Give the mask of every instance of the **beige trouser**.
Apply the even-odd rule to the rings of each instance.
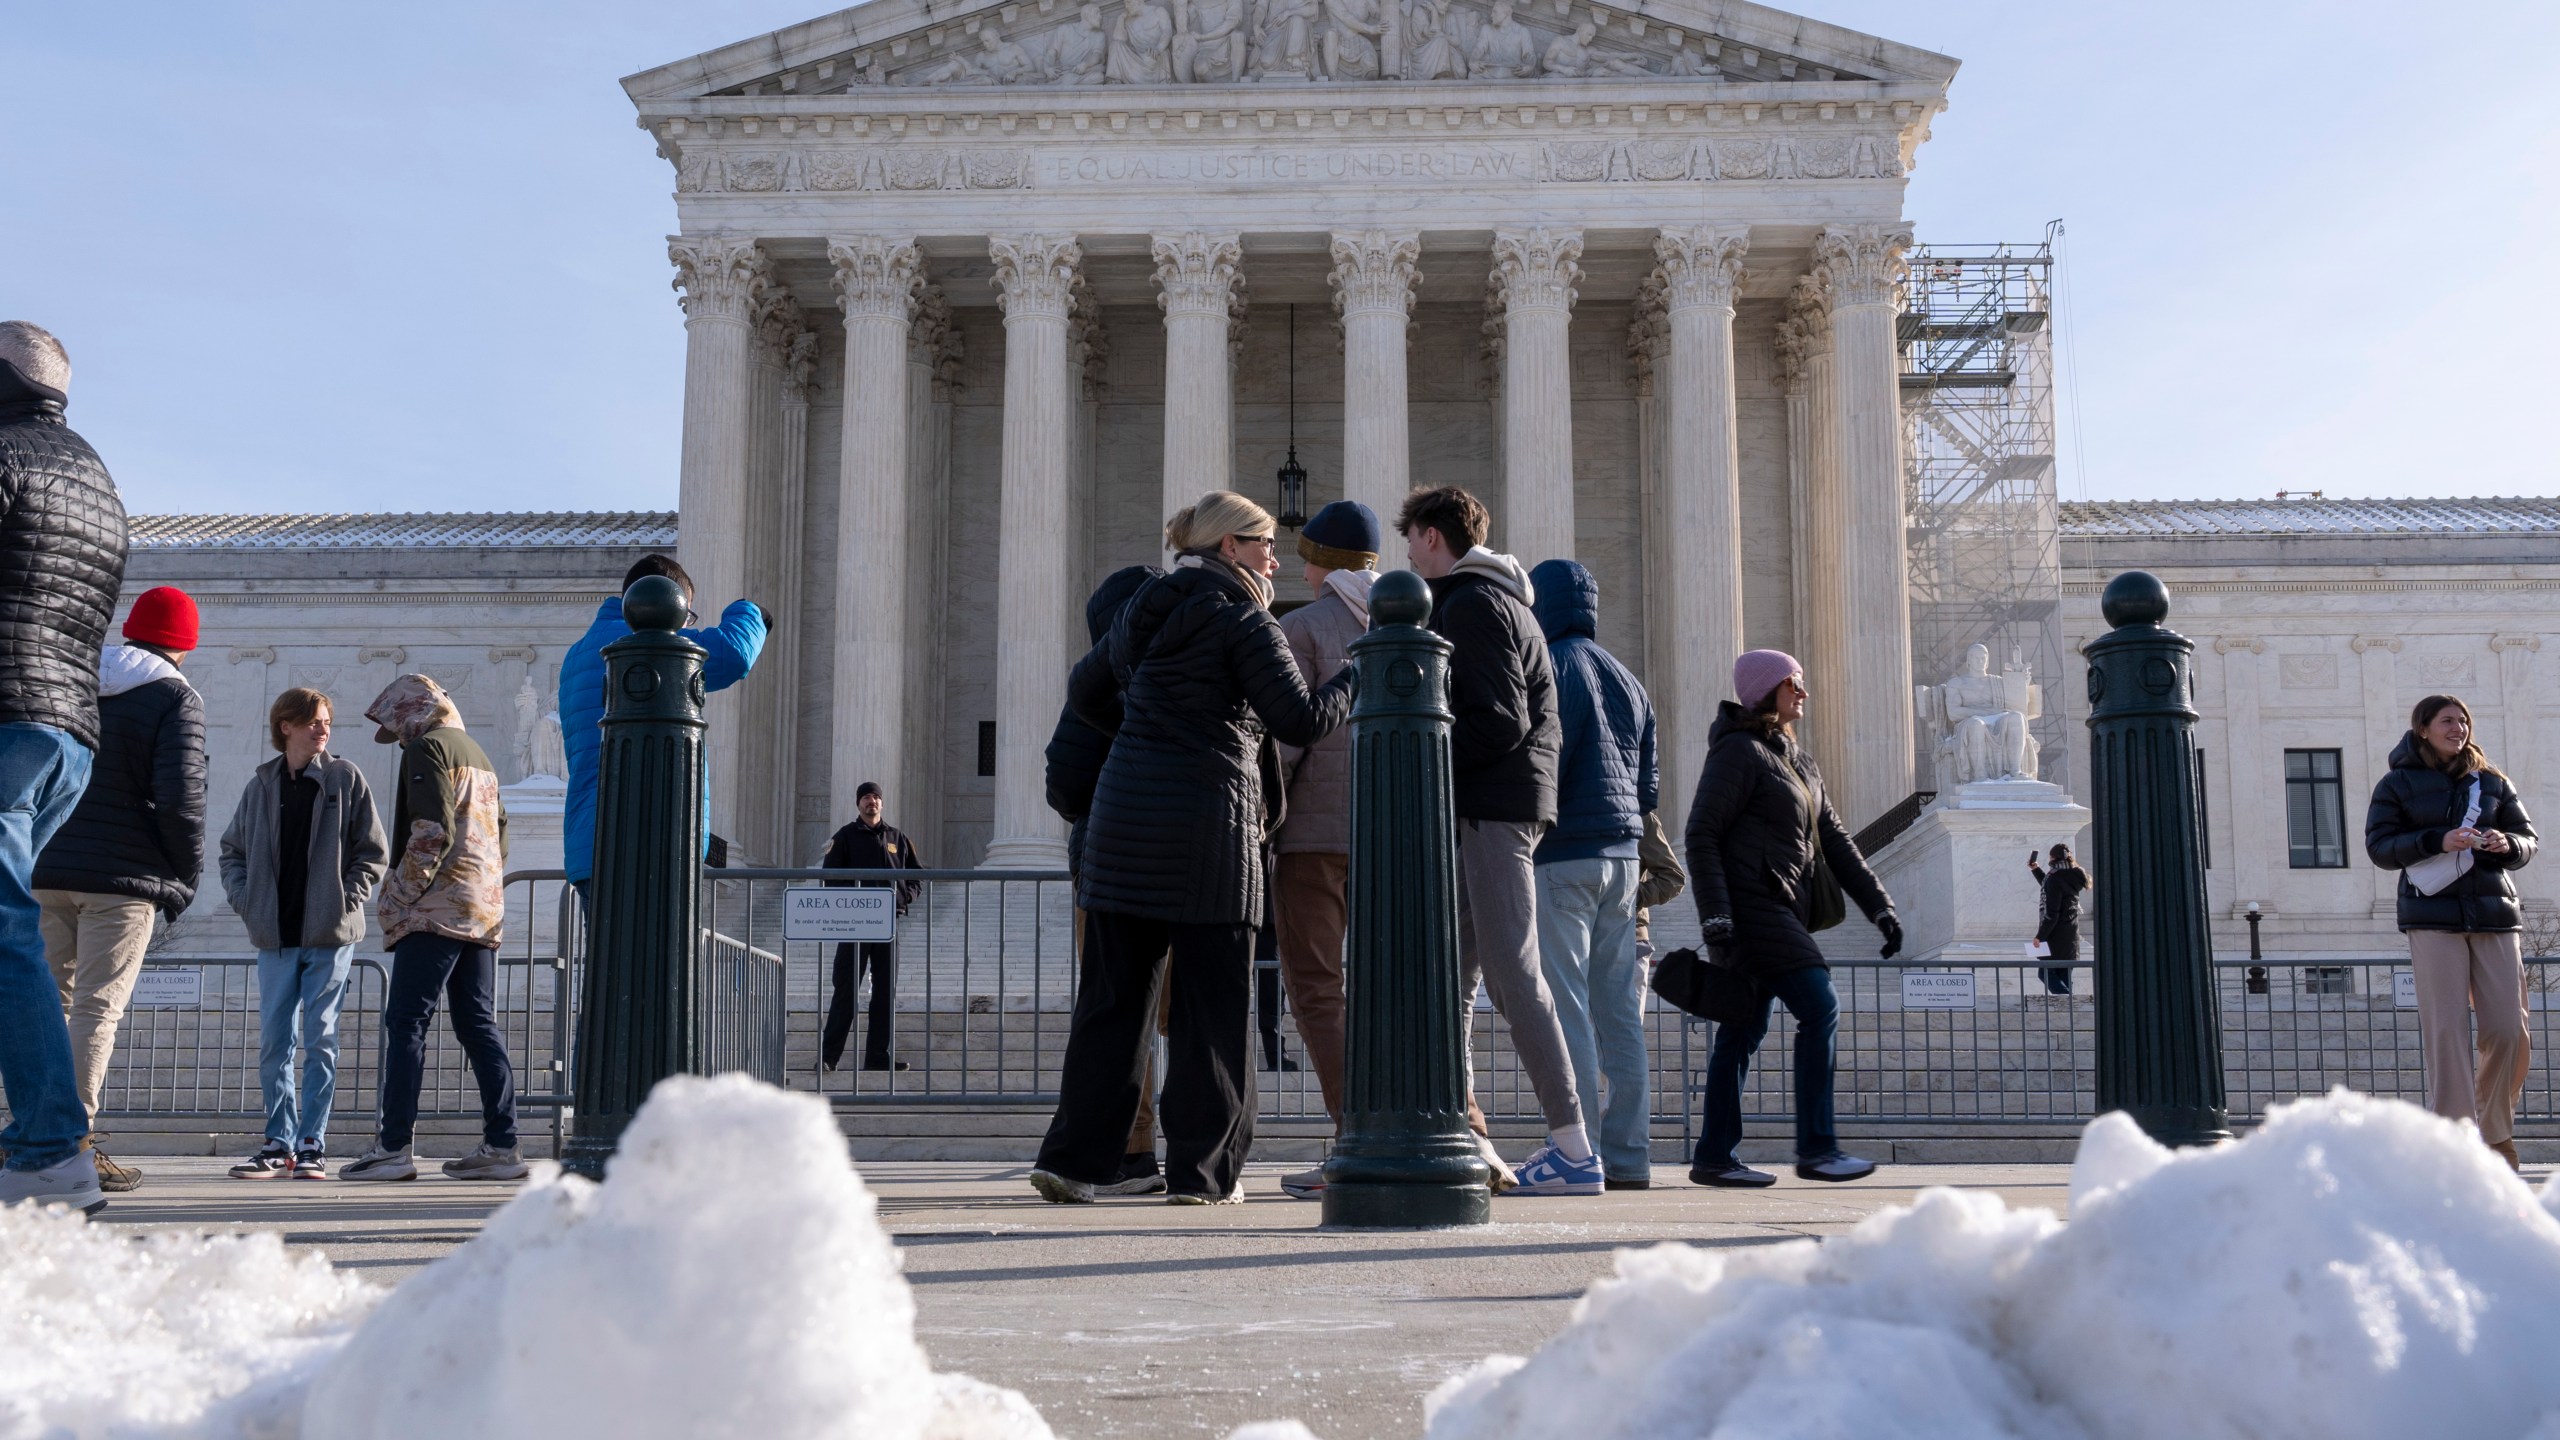
[[[2472,933],[2413,931],[2408,932],[2418,1005],[2429,1108],[2445,1118],[2476,1120],[2483,1141],[2494,1145],[2512,1140],[2514,1110],[2527,1074],[2530,1046],[2521,961],[2521,936],[2516,932]],[[2475,1015],[2477,1060],[2475,1076],[2468,1051]]]
[[[1344,963],[1348,855],[1336,853],[1285,853],[1278,855],[1275,918],[1281,972],[1302,1045],[1317,1076],[1325,1106],[1338,1130],[1341,1120],[1346,1014]]]
[[[41,934],[67,1017],[77,1087],[93,1127],[120,1024],[138,978],[152,934],[156,908],[149,901],[105,894],[38,889]]]

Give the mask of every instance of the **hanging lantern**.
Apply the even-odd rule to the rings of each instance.
[[[1279,511],[1276,522],[1283,527],[1296,531],[1306,523],[1305,505],[1307,474],[1295,455],[1294,432],[1295,407],[1294,402],[1294,304],[1289,307],[1288,330],[1288,451],[1286,461],[1277,474]]]

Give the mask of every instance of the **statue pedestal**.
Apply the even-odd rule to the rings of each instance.
[[[2029,779],[1969,783],[1948,794],[1878,853],[1866,857],[1895,905],[1906,935],[1902,963],[1925,965],[1987,959],[2021,960],[2038,927],[2039,889],[2023,863],[2031,850],[2041,856],[2055,842],[2080,849],[2079,834],[2090,822],[2090,813],[2058,786]],[[1825,951],[1841,958],[1874,958],[1879,941],[1853,909],[1850,921],[1822,936]],[[2083,924],[2084,957],[2089,929]]]

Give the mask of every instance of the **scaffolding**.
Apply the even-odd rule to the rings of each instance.
[[[2026,668],[2042,700],[2029,728],[2040,749],[2040,778],[2068,787],[2056,476],[2051,312],[2052,237],[2037,245],[1933,245],[1917,247],[1910,256],[1907,305],[1898,322],[1905,443],[1907,532],[1914,682],[1933,686],[1959,670],[1969,646],[1985,645],[1994,675]],[[1934,788],[1926,737],[1916,735],[1921,789]]]

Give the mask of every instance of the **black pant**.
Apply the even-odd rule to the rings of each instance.
[[[865,1034],[864,1067],[884,1070],[892,1064],[891,1045],[896,989],[895,945],[885,942],[839,943],[834,954],[830,1003],[822,1038],[822,1061],[832,1068],[840,1063],[856,1010],[856,994],[865,969],[871,976],[870,1012]]]
[[[411,1144],[423,1075],[426,1038],[440,991],[450,1005],[453,1030],[479,1085],[484,1120],[484,1142],[497,1148],[513,1148],[517,1143],[513,1070],[494,1012],[496,950],[441,936],[417,933],[398,940],[382,1010],[383,1046],[379,1090],[381,1145],[394,1150]]]
[[[1166,1143],[1165,1175],[1171,1192],[1222,1198],[1236,1188],[1251,1143],[1256,1093],[1249,1060],[1253,928],[1245,925],[1185,925],[1102,911],[1088,911],[1078,997],[1062,1067],[1058,1108],[1039,1152],[1038,1167],[1071,1179],[1098,1184],[1116,1179],[1144,1081],[1158,971],[1169,960],[1171,985],[1167,1069],[1158,1125]]]

